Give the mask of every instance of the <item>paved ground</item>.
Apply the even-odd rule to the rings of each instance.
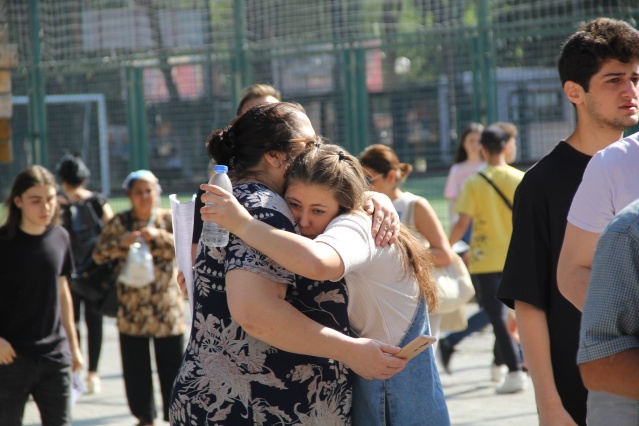
[[[442,373],[441,378],[453,425],[494,426],[532,426],[538,423],[531,382],[526,392],[510,395],[495,395],[494,385],[490,380],[489,366],[492,360],[492,349],[494,338],[490,331],[475,334],[459,344],[451,362],[453,375]],[[121,426],[132,426],[137,423],[128,410],[121,373],[117,335],[113,319],[105,319],[103,353],[100,363],[103,391],[97,395],[82,395],[74,408],[74,425],[81,426],[98,425]],[[33,426],[40,424],[37,407],[30,401],[25,412],[24,425]],[[156,393],[156,402],[161,412],[161,397]],[[167,425],[168,423],[156,422],[156,425]],[[156,389],[160,389],[156,382]]]

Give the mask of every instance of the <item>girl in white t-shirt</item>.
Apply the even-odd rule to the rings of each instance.
[[[396,244],[378,248],[370,235],[371,219],[363,210],[363,194],[368,188],[364,171],[357,159],[336,145],[318,145],[299,155],[288,170],[285,198],[298,224],[302,236],[276,229],[252,217],[230,194],[215,186],[201,185],[207,192],[201,200],[215,204],[201,209],[203,219],[214,221],[292,272],[317,280],[338,280],[344,277],[349,293],[348,313],[352,329],[360,336],[403,347],[420,334],[429,334],[428,311],[436,307],[437,297],[431,262],[421,243],[405,227],[401,227]],[[432,350],[428,348],[410,361],[404,370],[385,380],[369,380],[356,376],[352,401],[354,425],[394,425],[415,424],[448,425],[450,421]]]

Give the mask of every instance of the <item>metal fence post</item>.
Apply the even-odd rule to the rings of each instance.
[[[345,140],[339,144],[348,149],[353,155],[357,155],[368,145],[369,139],[369,117],[368,94],[366,84],[366,74],[365,53],[364,49],[352,47],[342,51],[342,55],[344,63],[343,69],[344,87],[344,133]]]
[[[125,68],[127,91],[127,121],[129,132],[129,170],[146,169],[149,163],[148,158],[148,149],[147,132],[146,113],[144,101],[143,74],[143,69],[129,66]]]
[[[366,72],[366,51],[361,48],[355,49],[355,77],[356,97],[354,100],[356,104],[357,119],[356,138],[357,144],[352,151],[353,155],[357,155],[367,147],[370,139],[369,136],[370,129],[369,124],[369,99],[366,81],[367,77]]]
[[[482,85],[482,98],[483,114],[487,124],[494,123],[497,119],[496,91],[495,82],[496,64],[494,56],[494,41],[493,32],[490,26],[490,12],[488,0],[481,0],[478,12],[478,24],[480,62],[480,66]]]
[[[232,105],[237,105],[240,99],[242,89],[249,85],[249,70],[245,47],[245,13],[244,0],[234,0],[233,4],[234,34],[234,43],[232,55],[230,63],[232,76],[232,90],[231,97]]]
[[[40,164],[48,168],[48,139],[45,98],[46,93],[41,65],[40,26],[39,7],[38,0],[30,0],[29,5],[30,20],[29,24],[30,28],[30,35],[32,47],[32,61],[28,72],[29,76],[28,95],[30,100],[28,110],[28,137],[31,143],[32,161],[35,164]]]

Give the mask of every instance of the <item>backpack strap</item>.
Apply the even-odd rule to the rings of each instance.
[[[93,191],[93,195],[88,199],[92,205],[94,209],[95,212],[99,218],[102,218],[104,213],[104,209],[103,205],[107,202],[107,200],[97,193]]]
[[[95,222],[99,227],[101,231],[104,228],[104,224],[101,217],[100,217],[96,211],[94,203],[99,201],[96,197],[92,197],[86,200],[86,204]]]
[[[477,173],[490,184],[495,190],[502,199],[509,209],[511,210],[513,209],[513,205],[503,193],[489,177],[484,174],[481,171]]]

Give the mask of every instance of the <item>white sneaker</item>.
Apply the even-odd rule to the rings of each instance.
[[[509,372],[503,383],[496,388],[496,394],[508,394],[522,391],[526,388],[528,383],[527,376],[524,372],[521,371]]]
[[[491,364],[491,380],[496,383],[500,383],[503,382],[506,377],[508,373],[508,368],[505,364],[499,365]]]
[[[100,377],[98,376],[90,376],[87,380],[87,394],[97,394],[101,393],[101,384]]]

